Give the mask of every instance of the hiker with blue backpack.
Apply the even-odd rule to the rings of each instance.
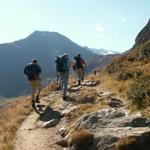
[[[24,74],[26,75],[29,82],[29,84],[31,88],[31,96],[32,102],[32,106],[35,110],[35,102],[38,103],[40,103],[39,98],[39,97],[41,90],[42,86],[41,85],[41,80],[40,75],[42,72],[40,65],[38,63],[37,59],[33,58],[35,59],[32,59],[32,62],[26,65],[24,69]]]
[[[81,83],[84,79],[85,71],[87,68],[87,66],[84,60],[81,56],[81,54],[76,55],[78,56],[74,56],[75,64],[76,64],[76,68],[75,71],[76,69],[77,83],[79,85],[81,85]]]
[[[62,96],[64,100],[67,98],[67,93],[68,89],[67,89],[69,77],[69,68],[71,63],[70,62],[69,58],[67,54],[65,54],[57,56],[56,60],[55,58],[56,67],[57,75],[59,74],[60,81],[62,93]]]

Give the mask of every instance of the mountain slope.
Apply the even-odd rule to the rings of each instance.
[[[136,38],[134,46],[126,53],[125,53],[120,56],[115,58],[106,68],[104,72],[105,72],[105,77],[104,78],[108,81],[106,86],[116,91],[123,96],[128,100],[130,106],[133,105],[133,108],[140,109],[149,109],[150,103],[150,35],[150,20],[147,25],[142,29]]]
[[[0,71],[1,69],[0,78],[0,95],[7,97],[16,96],[24,94],[28,92],[28,85],[25,78],[23,74],[23,70],[25,66],[33,57],[37,58],[42,68],[43,72],[42,77],[45,85],[45,83],[47,78],[51,78],[54,77],[55,73],[55,69],[54,58],[58,55],[63,53],[67,53],[72,60],[73,56],[79,53],[84,57],[87,62],[90,57],[90,59],[95,57],[97,55],[86,49],[76,44],[66,37],[58,33],[54,32],[49,32],[35,31],[30,35],[26,38],[21,40],[10,43],[0,44]],[[89,71],[93,69],[94,68],[89,68],[88,67]]]
[[[134,44],[133,48],[126,53],[125,53],[121,56],[113,60],[111,64],[109,65],[108,65],[107,69],[108,73],[113,74],[119,79],[123,77],[126,81],[126,77],[127,79],[129,78],[127,77],[132,78],[136,77],[135,78],[139,75],[149,75],[150,73],[150,71],[147,70],[149,70],[148,67],[150,63],[150,26],[150,20],[147,25],[140,31],[135,40],[135,44]],[[128,76],[125,77],[125,75],[126,75]]]

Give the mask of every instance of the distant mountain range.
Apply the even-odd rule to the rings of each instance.
[[[100,48],[102,49],[90,48],[86,46],[85,47],[86,49],[91,51],[96,54],[101,55],[105,55],[114,54],[118,54],[120,53],[112,50],[107,50]]]
[[[107,56],[101,56],[96,54],[92,52],[86,48],[80,46],[72,41],[66,37],[56,32],[39,31],[35,31],[30,35],[27,38],[13,42],[9,43],[0,44],[0,96],[9,97],[23,95],[29,92],[29,90],[28,85],[23,73],[23,70],[26,64],[31,61],[32,58],[36,57],[38,60],[42,68],[43,72],[42,76],[44,83],[49,78],[51,78],[55,76],[55,66],[54,59],[57,55],[65,53],[67,53],[71,59],[76,55],[79,53],[84,57],[87,62],[87,64],[90,64],[88,69],[89,71],[93,70],[96,66],[94,65],[101,67],[105,64],[104,63],[100,64],[96,64],[92,65],[92,61],[88,61],[95,58],[99,60],[103,58],[103,62]],[[109,59],[110,60],[106,59],[107,63],[110,62],[114,55],[111,55],[111,58],[109,55]]]

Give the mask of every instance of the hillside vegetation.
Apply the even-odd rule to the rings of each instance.
[[[138,37],[138,44],[137,41],[131,50],[121,56],[116,58],[106,67],[101,75],[104,78],[109,78],[110,86],[115,84],[112,82],[116,82],[116,86],[113,86],[112,89],[115,89],[135,106],[139,109],[144,109],[149,107],[150,105],[150,36],[146,41],[142,42],[141,43],[140,39],[143,41],[145,34],[147,35],[150,30],[148,30],[148,26],[150,29],[150,24],[148,23],[146,27],[147,31],[146,33],[145,30],[141,30],[146,34],[141,33],[137,35],[139,36],[142,35],[142,37]],[[106,86],[109,87],[109,85]],[[108,82],[107,80],[106,83]]]
[[[0,150],[10,150],[12,149],[12,145],[11,143],[13,139],[18,128],[22,122],[29,114],[31,110],[30,106],[30,102],[29,98],[19,98],[16,100],[11,102],[6,106],[0,110]]]

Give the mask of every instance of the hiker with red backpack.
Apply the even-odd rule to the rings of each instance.
[[[55,58],[56,67],[56,71],[58,75],[59,73],[61,88],[62,92],[62,96],[64,100],[67,98],[67,93],[68,89],[67,89],[69,77],[69,72],[70,62],[69,58],[67,54],[64,54],[62,55],[57,56],[56,60]]]
[[[32,106],[35,110],[35,102],[38,103],[40,103],[39,98],[39,97],[41,90],[42,86],[41,85],[41,80],[40,75],[42,72],[40,65],[38,63],[37,59],[33,58],[31,63],[27,64],[25,68],[24,69],[24,74],[26,75],[29,82],[29,84],[31,88],[31,96],[32,102]]]
[[[76,57],[75,55],[74,58],[76,66],[76,72],[78,85],[81,85],[81,82],[84,80],[85,70],[87,68],[86,64],[84,60],[79,53]]]

